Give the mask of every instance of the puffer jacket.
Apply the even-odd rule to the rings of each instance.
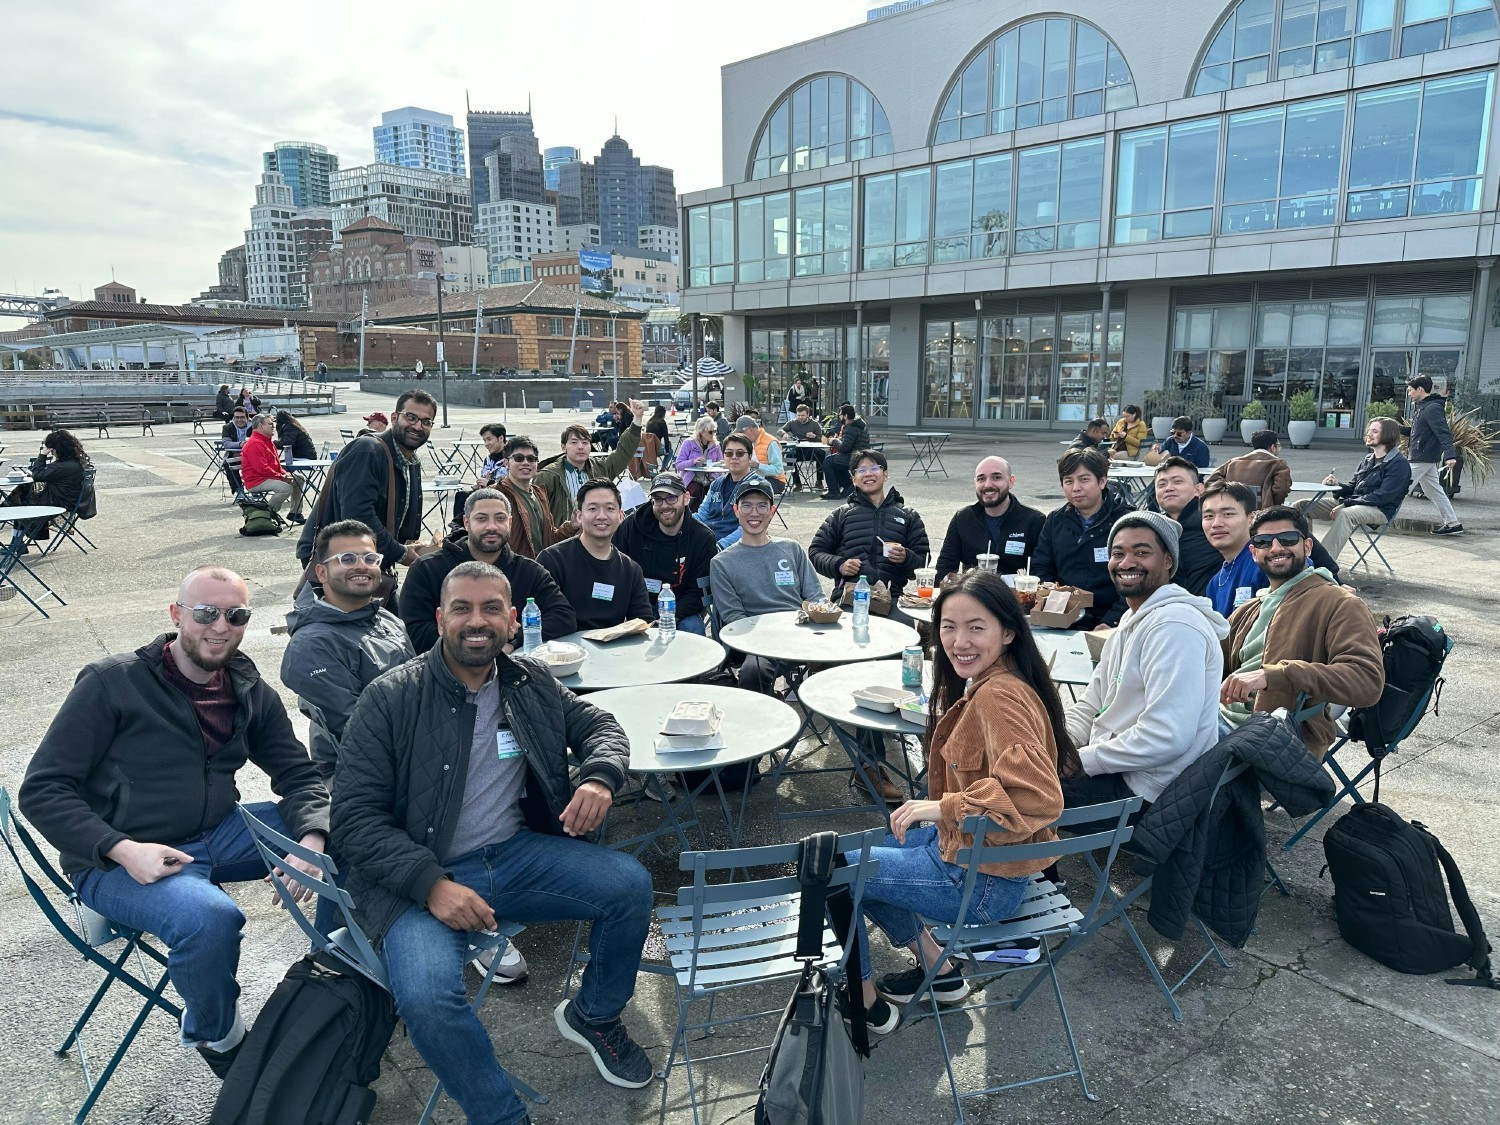
[[[1412,475],[1409,460],[1398,451],[1393,450],[1378,460],[1374,453],[1367,454],[1360,462],[1350,483],[1339,486],[1334,495],[1341,503],[1373,506],[1380,510],[1388,521],[1394,519],[1410,488]]]
[[[834,597],[841,597],[846,580],[838,568],[849,558],[859,559],[862,565],[860,572],[871,584],[886,581],[893,598],[898,596],[918,566],[924,565],[930,549],[929,539],[920,513],[906,506],[899,491],[891,487],[878,508],[857,488],[844,505],[830,513],[813,537],[808,553],[818,573],[835,580]],[[906,559],[899,564],[884,556],[880,541],[897,542],[906,548]]]
[[[340,798],[332,820],[333,842],[348,868],[347,888],[355,902],[358,921],[373,941],[379,941],[398,916],[411,905],[424,905],[434,883],[451,872],[439,861],[452,839],[463,803],[476,713],[463,686],[447,668],[440,647],[384,675],[365,690],[345,731],[344,744],[359,751],[341,756],[334,782]],[[630,741],[612,716],[569,691],[533,658],[501,655],[495,664],[504,716],[526,757],[526,783],[521,805],[526,827],[535,832],[562,835],[559,817],[572,798],[568,756],[570,746],[580,761],[578,782],[595,781],[616,793],[627,777]]]
[[[280,676],[283,684],[297,693],[299,709],[310,721],[310,753],[325,778],[332,776],[345,726],[363,689],[378,676],[417,655],[400,619],[382,608],[378,599],[355,611],[345,612],[314,594],[309,583],[286,620],[290,639],[281,661]]]
[[[1091,591],[1095,602],[1074,628],[1089,630],[1100,624],[1116,625],[1127,606],[1117,594],[1107,571],[1107,549],[1109,534],[1115,521],[1133,509],[1106,490],[1102,507],[1086,530],[1076,509],[1066,503],[1049,514],[1044,522],[1031,563],[1031,573],[1044,581],[1056,582]]]
[[[1152,804],[1136,824],[1131,846],[1156,862],[1148,920],[1154,929],[1172,941],[1181,937],[1189,916],[1194,914],[1236,947],[1242,947],[1254,930],[1264,884],[1266,846],[1259,790],[1264,787],[1295,819],[1323,807],[1335,792],[1332,780],[1286,722],[1258,713],[1196,760]],[[1224,770],[1237,762],[1252,767],[1213,795]]]
[[[1410,417],[1410,425],[1402,428],[1409,436],[1407,458],[1410,463],[1419,464],[1442,463],[1457,456],[1446,414],[1447,399],[1439,395],[1430,394],[1419,403],[1414,404]]]

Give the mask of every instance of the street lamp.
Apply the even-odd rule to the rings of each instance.
[[[619,401],[618,383],[619,379],[618,362],[618,347],[617,324],[618,310],[611,312],[612,370],[612,401]]]
[[[446,390],[447,368],[445,353],[445,337],[443,311],[443,281],[458,281],[457,273],[444,273],[428,271],[419,271],[416,276],[422,280],[435,280],[437,284],[437,320],[439,337],[436,354],[440,372],[441,393],[443,418],[441,428],[449,428],[447,395]]]

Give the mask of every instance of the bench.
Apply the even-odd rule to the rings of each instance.
[[[81,406],[77,405],[59,406],[47,410],[49,423],[53,428],[69,428],[81,426],[95,427],[98,438],[109,438],[109,426],[122,424],[131,425],[139,424],[142,428],[142,436],[154,435],[154,415],[148,407],[140,404],[121,405],[100,404]]]
[[[39,407],[28,404],[12,404],[0,408],[0,429],[41,429],[39,423],[45,423],[49,413],[47,407]]]

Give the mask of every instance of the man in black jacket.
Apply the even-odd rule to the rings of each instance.
[[[959,510],[950,521],[936,565],[939,580],[957,572],[961,565],[967,569],[976,566],[978,554],[998,555],[998,573],[1013,574],[1022,571],[1035,552],[1046,517],[1039,511],[1023,504],[1012,494],[1015,478],[1007,461],[997,456],[983,458],[976,467],[974,477],[976,503]]]
[[[1108,536],[1116,520],[1131,510],[1109,491],[1107,478],[1109,461],[1099,450],[1069,450],[1058,460],[1058,472],[1066,502],[1046,517],[1030,572],[1041,579],[1091,591],[1094,602],[1075,626],[1081,629],[1117,624],[1127,606],[1119,599],[1108,571]]]
[[[479,561],[499,568],[509,581],[517,617],[508,639],[513,646],[519,642],[521,633],[520,613],[529,597],[535,599],[542,615],[542,637],[547,641],[576,631],[576,614],[550,574],[534,560],[514,553],[508,545],[513,510],[506,496],[492,487],[469,492],[465,505],[463,523],[465,531],[449,536],[441,549],[423,556],[409,570],[400,601],[400,615],[418,655],[431,649],[438,638],[437,619],[442,582],[452,570],[466,561]]]
[[[821,497],[826,500],[840,500],[848,496],[853,487],[850,471],[851,459],[854,454],[869,447],[870,443],[867,425],[851,404],[845,403],[839,408],[840,419],[836,434],[829,445],[834,451],[824,459],[824,475],[829,490]]]
[[[223,470],[227,481],[235,494],[242,492],[243,488],[239,471],[240,457],[239,451],[248,439],[251,432],[251,416],[246,407],[242,405],[236,405],[221,429],[221,447],[224,453]]]
[[[513,614],[505,575],[484,563],[467,562],[452,570],[443,583],[438,646],[366,688],[345,733],[363,752],[341,757],[336,776],[335,843],[350,870],[348,887],[364,930],[382,946],[393,993],[414,1045],[470,1120],[510,1124],[526,1120],[525,1111],[497,1060],[488,1032],[469,1006],[463,971],[467,933],[494,928],[499,919],[528,923],[582,918],[592,922],[589,963],[574,999],[558,1004],[553,1017],[563,1037],[584,1047],[606,1081],[635,1089],[652,1081],[652,1065],[619,1018],[632,993],[652,910],[652,880],[637,860],[582,839],[601,824],[628,771],[629,739],[611,716],[563,688],[538,661],[503,653]],[[569,749],[580,760],[576,792],[569,776]]]
[[[353,440],[340,453],[297,543],[297,557],[305,568],[311,556],[316,536],[324,524],[345,519],[356,519],[375,531],[385,573],[392,574],[397,563],[409,567],[421,556],[411,544],[422,536],[422,476],[418,450],[429,441],[437,410],[436,400],[423,390],[405,392],[398,399],[390,428],[383,433]],[[392,480],[395,488],[394,526],[387,526]],[[388,603],[386,607],[396,613],[397,607]]]
[[[1407,454],[1413,481],[1438,510],[1441,523],[1433,534],[1442,535],[1462,534],[1464,529],[1443,486],[1442,472],[1454,470],[1458,463],[1457,454],[1446,414],[1447,398],[1434,394],[1431,377],[1419,375],[1408,380],[1407,396],[1412,403],[1409,426],[1401,428],[1409,438]]]
[[[223,568],[201,567],[186,575],[168,612],[176,629],[129,654],[107,657],[84,667],[31,760],[19,794],[21,810],[61,854],[61,863],[84,904],[113,920],[159,935],[170,948],[167,969],[184,1003],[181,1042],[197,1049],[222,1078],[244,1037],[236,975],[244,914],[218,884],[262,879],[266,870],[235,807],[239,797],[235,776],[248,759],[265,771],[281,801],[247,806],[261,820],[311,849],[324,850],[328,825],[328,792],[292,728],[278,693],[239,650],[250,616],[248,587],[239,576]],[[289,865],[311,871],[310,865],[288,858]]]
[[[1294,505],[1312,519],[1333,519],[1333,524],[1322,540],[1322,546],[1336,560],[1357,525],[1380,527],[1395,518],[1410,487],[1412,475],[1410,464],[1399,450],[1400,428],[1392,418],[1379,418],[1370,421],[1365,434],[1365,443],[1371,452],[1362,459],[1349,483],[1341,483],[1332,473],[1325,477],[1323,484],[1336,486],[1332,497],[1309,502],[1301,500]]]
[[[1153,479],[1153,494],[1147,508],[1165,513],[1181,526],[1173,583],[1195,595],[1205,597],[1209,583],[1223,567],[1223,556],[1207,539],[1202,524],[1200,501],[1203,491],[1198,467],[1185,458],[1172,455],[1157,464]]]
[[[922,518],[916,510],[905,506],[903,497],[896,489],[888,489],[888,464],[882,452],[866,449],[853,455],[851,467],[854,490],[846,504],[830,513],[813,537],[808,553],[817,572],[835,580],[834,599],[842,598],[845,585],[865,577],[872,586],[878,582],[886,582],[894,602],[918,566],[924,565],[929,551],[929,541]],[[904,620],[893,605],[892,616]]]
[[[654,617],[662,585],[671,585],[676,602],[677,629],[705,636],[705,588],[709,575],[711,561],[718,551],[714,533],[690,515],[690,501],[681,474],[671,470],[659,473],[650,481],[650,503],[639,506],[627,516],[612,539],[617,548],[641,567]]]

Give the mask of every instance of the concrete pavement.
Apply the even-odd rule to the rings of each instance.
[[[1277,862],[1294,896],[1267,895],[1257,933],[1243,950],[1229,951],[1230,969],[1207,964],[1181,994],[1186,1022],[1175,1024],[1122,932],[1108,932],[1059,972],[1096,1103],[1085,1102],[1073,1082],[1053,1083],[970,1104],[969,1119],[981,1122],[1212,1122],[1489,1123],[1500,1100],[1500,995],[1392,973],[1343,944],[1334,927],[1318,832]],[[181,574],[197,562],[222,562],[247,577],[256,614],[243,647],[273,682],[286,639],[276,634],[298,574],[290,538],[242,539],[237,514],[215,487],[193,487],[202,464],[184,425],[147,437],[85,442],[99,465],[99,516],[86,527],[102,550],[86,557],[66,545],[40,567],[69,603],[43,621],[17,598],[0,605],[0,783],[12,788],[82,663],[141,645],[166,627],[166,609]],[[1382,543],[1397,573],[1350,576],[1377,614],[1433,613],[1456,638],[1440,708],[1387,764],[1382,797],[1405,815],[1428,824],[1456,855],[1491,932],[1500,932],[1500,789],[1492,763],[1500,724],[1496,639],[1500,489],[1466,484],[1457,508],[1470,533],[1454,540],[1392,534]],[[77,1060],[52,1054],[96,980],[67,954],[7,868],[0,883],[0,1122],[67,1122],[84,1096]],[[553,1099],[532,1113],[537,1122],[689,1122],[685,1074],[633,1093],[605,1086],[578,1050],[559,1039],[551,1022],[574,929],[535,926],[519,940],[532,966],[527,984],[495,992],[483,1011],[502,1062]],[[176,1046],[175,1027],[154,1015],[90,1121],[182,1124],[205,1121],[218,1084],[198,1058]],[[951,477],[903,477],[910,460],[904,437],[892,433],[886,443],[895,484],[923,515],[936,547],[951,512],[972,499],[968,473],[979,456],[998,451],[1012,459],[1022,498],[1048,509],[1060,501],[1054,471],[1058,437],[955,438],[943,452]],[[1019,1014],[1002,1009],[952,1022],[949,1035],[969,1045],[956,1062],[962,1079],[1005,1081],[1065,1066],[1055,1007],[1039,994]],[[880,1043],[870,1069],[870,1123],[951,1121],[952,1107],[930,1020]],[[258,1007],[300,951],[295,929],[270,904],[266,888],[251,884],[235,892],[249,917],[241,965],[247,1015]],[[379,1123],[414,1121],[433,1080],[399,1030],[380,1081]],[[703,1067],[704,1121],[749,1120],[760,1060],[751,1056]],[[664,1058],[675,1012],[665,978],[643,974],[626,1022],[656,1060]],[[1298,479],[1353,467],[1357,451],[1327,446],[1288,454]],[[550,451],[571,414],[512,413],[506,422]],[[1141,920],[1138,927],[1167,976],[1192,964],[1202,947],[1188,937],[1174,951]],[[793,536],[805,543],[833,505],[799,496],[784,509]],[[306,419],[319,442],[387,401],[351,393],[347,415]],[[834,774],[785,796],[833,806],[849,798]],[[761,786],[751,800],[749,843],[771,841],[770,794]],[[450,436],[474,437],[489,413],[454,407]],[[661,892],[678,886],[675,858],[657,855],[647,860]],[[99,1028],[119,1031],[134,1012],[122,997],[100,1010]],[[38,436],[6,432],[7,457],[24,457]],[[623,811],[621,832],[657,813],[649,804]],[[247,799],[270,796],[262,776],[243,772]],[[754,998],[761,1009],[779,1006],[788,986],[775,985]],[[1270,814],[1267,829],[1277,846],[1291,831],[1283,815]],[[898,958],[876,941],[877,970],[898,967]],[[1080,865],[1064,870],[1077,888],[1089,886]],[[1427,515],[1431,505],[1409,500],[1404,514]],[[449,1101],[437,1120],[462,1120]],[[840,828],[870,826],[846,816]],[[646,957],[662,956],[654,935]]]

